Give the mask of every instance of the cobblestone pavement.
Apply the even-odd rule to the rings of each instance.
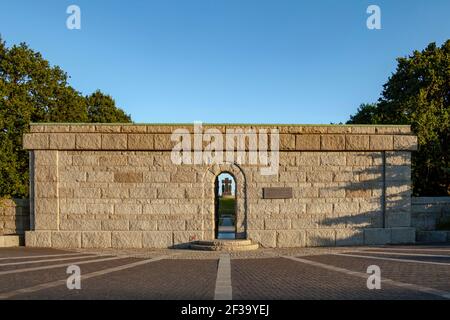
[[[183,250],[69,250],[18,248],[0,248],[0,299],[210,299],[214,299],[221,290],[216,288],[228,288],[233,299],[256,299],[260,300],[287,299],[450,299],[450,246],[385,246],[376,247],[267,249],[245,252],[230,253],[232,267],[221,271],[220,281],[216,281],[219,259],[224,259],[224,253]],[[371,265],[380,266],[382,283],[381,290],[369,290],[366,284],[368,275],[367,268]],[[75,264],[81,269],[81,289],[68,290],[66,283],[68,278],[67,267]]]

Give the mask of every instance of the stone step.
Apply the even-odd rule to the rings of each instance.
[[[17,235],[0,235],[0,248],[11,247],[16,247],[20,246],[23,242],[23,236]]]
[[[251,245],[252,241],[251,240],[243,239],[217,239],[213,240],[200,240],[193,242],[193,244],[209,246],[220,246],[229,247],[240,246]]]
[[[190,249],[196,250],[213,251],[239,251],[254,250],[258,249],[259,245],[254,243],[250,240],[242,239],[218,239],[214,240],[201,240],[190,243]]]
[[[255,250],[259,248],[258,244],[243,245],[235,246],[215,246],[207,245],[191,244],[189,248],[194,250],[211,251],[244,251]]]

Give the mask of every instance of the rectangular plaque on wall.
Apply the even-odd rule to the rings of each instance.
[[[263,198],[266,199],[287,199],[292,198],[292,188],[290,187],[271,187],[267,188],[263,188]]]

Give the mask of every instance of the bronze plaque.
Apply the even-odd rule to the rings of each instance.
[[[267,188],[263,188],[263,198],[266,199],[288,199],[292,198],[292,188],[290,187],[271,187]]]

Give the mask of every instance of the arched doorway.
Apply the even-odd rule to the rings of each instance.
[[[223,172],[216,176],[215,183],[215,239],[235,239],[236,237],[236,179],[230,172]]]

